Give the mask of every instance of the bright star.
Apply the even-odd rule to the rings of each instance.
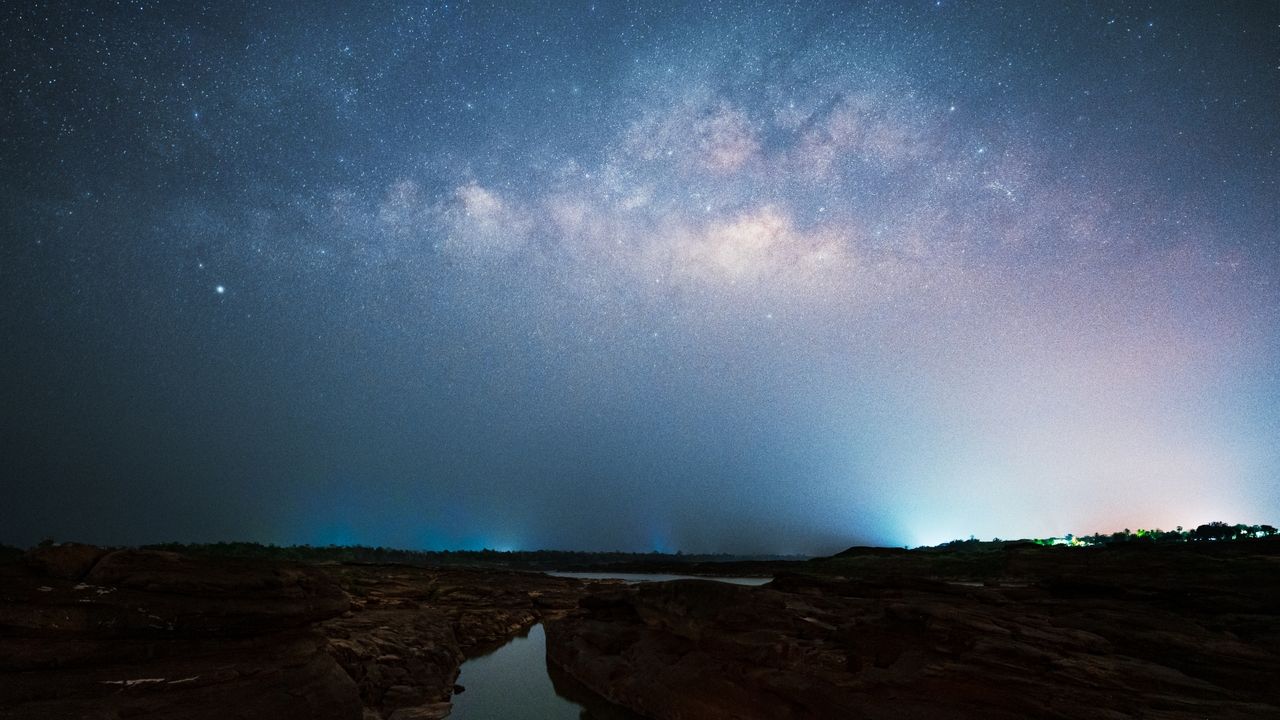
[[[218,294],[225,294],[226,290],[225,286],[221,285],[217,285],[215,288],[215,292]]]

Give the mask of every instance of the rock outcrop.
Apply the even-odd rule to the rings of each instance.
[[[1024,555],[1005,565],[1020,570],[1018,581],[950,582],[895,574],[885,565],[875,579],[787,575],[759,589],[691,580],[607,590],[583,598],[580,611],[547,625],[548,660],[595,692],[655,720],[706,719],[866,718],[1157,718],[1164,719],[1280,717],[1280,565],[1273,554],[1226,558],[1188,552],[1174,558],[1151,552],[1127,557],[1067,549],[1075,555]]]
[[[348,609],[348,597],[331,579],[315,569],[300,566],[189,558],[171,553],[134,550],[105,551],[87,546],[58,546],[33,550],[21,563],[0,566],[0,719],[56,720],[61,718],[220,719],[230,716],[282,720],[290,718],[353,720],[362,717],[357,686],[328,653],[326,640],[314,629],[317,622],[341,614]]]
[[[447,716],[462,661],[504,642],[541,620],[575,609],[583,583],[534,573],[459,568],[439,569],[385,565],[301,565],[282,562],[215,559],[151,550],[115,550],[68,544],[33,549],[15,563],[0,564],[0,720],[79,718],[238,718],[346,720],[425,720]]]
[[[450,701],[463,659],[504,643],[540,620],[556,617],[576,607],[583,585],[578,581],[539,574],[490,570],[417,568],[407,566],[349,565],[326,568],[352,596],[352,610],[320,625],[329,642],[329,651],[357,684],[368,720],[429,720],[446,716],[450,709]]]

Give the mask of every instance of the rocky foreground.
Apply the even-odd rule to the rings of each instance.
[[[552,678],[656,720],[831,718],[1102,718],[1106,720],[1280,717],[1280,537],[1271,540],[1079,549],[1008,545],[980,552],[855,549],[825,560],[769,566],[781,575],[766,587],[747,587],[695,580],[625,586],[503,570],[211,559],[151,550],[113,550],[73,544],[41,548],[0,566],[0,719],[224,719],[425,720],[447,716],[461,661],[518,635],[535,622],[545,622]]]
[[[1280,543],[1253,540],[1245,543],[1096,549],[1027,547],[970,557],[937,556],[867,549],[809,565],[807,574],[783,576],[761,589],[694,580],[607,589],[583,598],[580,611],[547,624],[549,661],[595,692],[653,719],[920,718],[1105,718],[1109,719],[1280,718]]]
[[[412,720],[444,717],[462,659],[514,636],[536,622],[574,608],[584,584],[574,580],[500,570],[432,569],[390,566],[319,566],[195,558],[168,552],[102,549],[79,544],[36,549],[19,562],[0,566],[0,718],[32,720],[135,718],[147,720],[246,718],[340,720]]]

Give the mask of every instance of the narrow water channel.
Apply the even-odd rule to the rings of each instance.
[[[638,716],[606,702],[547,664],[545,646],[545,633],[541,624],[536,624],[523,636],[518,637],[489,654],[468,660],[463,664],[458,681],[466,690],[454,696],[450,720],[639,720]]]
[[[506,718],[513,720],[563,719],[579,720],[583,707],[557,695],[546,668],[545,635],[541,623],[532,627],[526,636],[516,638],[489,654],[466,661],[462,667],[458,682],[466,689],[453,697],[453,710],[449,717],[470,720]]]
[[[526,635],[517,637],[490,653],[467,660],[462,666],[458,680],[465,690],[454,696],[450,720],[643,720],[633,713],[609,703],[547,663],[545,633],[541,624],[535,624]],[[648,582],[682,579],[690,576],[643,574],[569,573],[549,573],[554,575],[592,579],[616,579],[631,582]],[[760,585],[768,582],[770,578],[703,577],[699,578],[748,585]]]

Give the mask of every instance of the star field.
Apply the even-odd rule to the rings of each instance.
[[[0,372],[8,541],[28,543],[46,535],[102,542],[223,539],[409,546],[823,552],[856,543],[916,544],[969,536],[1019,536],[1276,518],[1280,464],[1280,232],[1280,9],[1269,3],[972,3],[943,1],[886,3],[629,3],[324,5],[25,4],[0,10],[0,233]]]

